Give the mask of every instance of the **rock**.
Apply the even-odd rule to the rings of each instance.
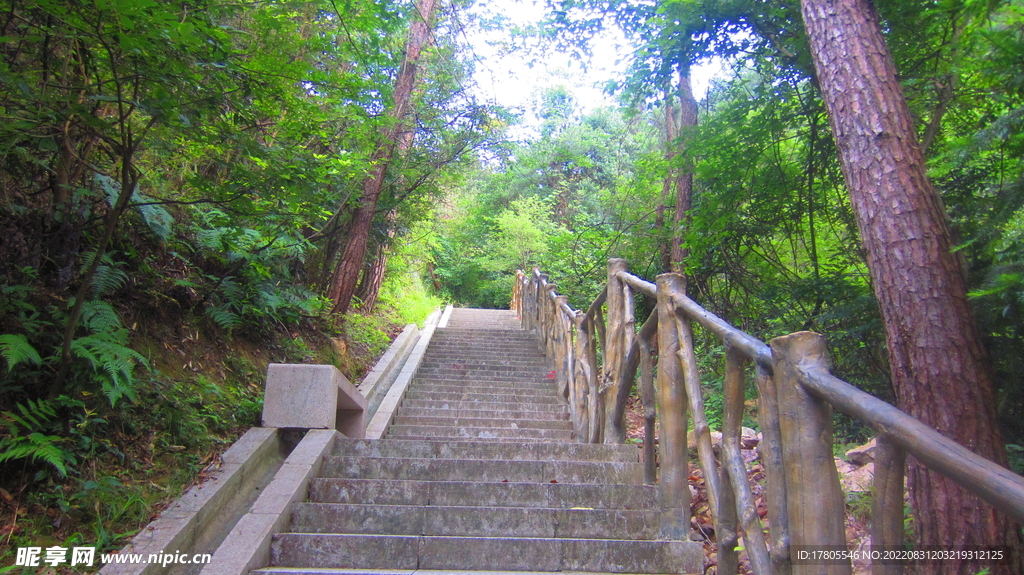
[[[750,428],[742,427],[741,430],[741,448],[749,450],[755,448],[760,442],[761,438],[761,434]]]
[[[760,443],[760,434],[750,428],[741,427],[741,449],[753,449]],[[720,447],[723,436],[721,432],[712,430],[710,435],[713,449],[717,452]],[[697,439],[694,431],[690,430],[687,434],[687,440],[688,450],[697,451]]]
[[[867,464],[841,476],[840,481],[844,492],[849,493],[861,493],[870,491],[873,483],[873,471],[874,465],[873,462]]]
[[[873,439],[865,444],[851,449],[846,452],[846,456],[849,461],[855,465],[862,466],[874,461],[874,453],[876,446],[876,439]]]

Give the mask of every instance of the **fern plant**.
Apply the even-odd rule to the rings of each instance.
[[[47,434],[59,425],[57,410],[53,402],[43,399],[34,401],[30,399],[16,405],[17,411],[5,411],[0,416],[8,428],[8,435],[0,439],[0,463],[10,460],[27,459],[37,462],[42,461],[53,467],[61,477],[66,477],[68,468],[77,464],[77,460],[71,450],[66,447],[67,440],[59,436]]]
[[[31,363],[37,365],[42,364],[42,359],[34,347],[29,343],[27,337],[21,334],[4,334],[0,336],[0,355],[7,361],[8,371],[12,371],[14,367],[21,363]]]
[[[108,303],[100,301],[90,301],[83,304],[82,323],[91,333],[73,340],[71,346],[73,355],[86,361],[92,369],[94,381],[100,384],[101,390],[113,406],[123,397],[135,400],[134,383],[134,370],[137,365],[147,366],[146,358],[128,346],[128,332],[122,325],[119,317],[116,312]]]

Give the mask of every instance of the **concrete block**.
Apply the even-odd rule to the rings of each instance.
[[[366,400],[352,384],[337,369],[329,365],[269,364],[264,400],[263,423],[264,427],[319,429],[336,429],[347,436],[361,438],[365,433],[365,418]]]

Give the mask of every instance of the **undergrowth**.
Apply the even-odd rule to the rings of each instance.
[[[72,368],[61,394],[48,398],[45,383],[61,360],[57,330],[67,308],[59,302],[47,302],[42,292],[20,286],[2,286],[0,316],[17,319],[3,326],[13,332],[0,336],[0,494],[0,566],[12,565],[17,547],[94,546],[99,553],[118,549],[189,487],[204,480],[222,452],[248,427],[260,424],[264,380],[268,362],[333,364],[356,383],[374,363],[405,323],[421,323],[438,304],[416,281],[400,275],[387,279],[373,314],[358,309],[342,318],[331,317],[315,297],[298,307],[281,304],[250,318],[246,306],[233,307],[238,323],[227,322],[208,313],[183,314],[173,305],[148,309],[119,290],[123,282],[113,281],[111,289],[97,290],[83,308],[82,325],[71,345]],[[209,293],[231,295],[222,280]],[[193,274],[188,282],[175,282],[179,288],[201,284]],[[223,300],[210,297],[211,306],[223,306]],[[251,277],[243,293],[260,280]],[[292,315],[283,312],[288,309],[302,310]]]

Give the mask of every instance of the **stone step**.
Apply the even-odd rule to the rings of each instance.
[[[328,456],[323,463],[320,477],[329,478],[397,479],[428,481],[450,481],[564,483],[598,484],[602,483],[623,484],[643,484],[643,466],[639,463],[614,462],[503,460],[402,458],[351,456]]]
[[[402,402],[403,406],[418,408],[447,409],[467,409],[500,411],[511,410],[536,411],[567,412],[567,407],[561,403],[519,403],[513,404],[505,403],[461,401],[444,401],[420,399],[410,399]]]
[[[480,352],[479,355],[461,353],[457,351],[429,353],[424,354],[423,363],[432,366],[436,364],[447,365],[498,365],[529,369],[552,369],[552,362],[544,356],[525,356],[516,352],[494,351]],[[500,361],[494,361],[495,355],[503,355],[509,357]]]
[[[457,427],[421,425],[393,425],[388,428],[386,437],[392,439],[407,437],[422,437],[476,439],[514,438],[529,439],[537,439],[549,441],[571,441],[574,435],[574,431],[555,429],[535,429],[529,428],[521,429],[462,426]]]
[[[557,393],[557,388],[554,379],[546,379],[542,381],[526,382],[492,381],[456,381],[444,379],[424,378],[413,378],[409,388],[425,387],[442,391],[448,390],[438,388],[444,387],[453,388],[450,390],[466,390],[472,388],[484,392],[491,392],[506,393],[518,390],[535,390],[550,393]]]
[[[503,346],[518,346],[519,350],[532,353],[543,352],[538,337],[528,332],[497,332],[486,330],[469,330],[461,332],[442,331],[438,330],[432,337],[431,345],[438,344],[438,345],[451,344],[464,345],[468,349],[490,349]]]
[[[509,393],[528,393],[538,395],[548,394],[557,395],[557,389],[553,382],[529,383],[520,382],[516,383],[495,384],[490,382],[479,384],[472,382],[455,382],[447,380],[417,380],[412,382],[409,388],[426,391],[445,392],[492,393],[504,394]]]
[[[468,402],[515,403],[527,402],[541,404],[558,404],[561,400],[552,393],[548,394],[512,393],[481,393],[459,392],[429,391],[428,388],[414,389],[410,388],[406,392],[406,397],[411,400],[455,401]]]
[[[503,537],[654,540],[660,536],[660,512],[649,510],[537,508],[474,506],[424,506],[316,503],[297,503],[292,506],[292,533],[344,533],[348,534]]]
[[[564,443],[549,443],[520,447],[471,441],[435,440],[431,441],[373,440],[337,438],[332,455],[426,459],[494,460],[557,461],[588,461],[634,463],[639,463],[639,451],[636,446],[627,445]]]
[[[521,419],[544,420],[554,421],[571,419],[568,411],[541,411],[507,410],[500,411],[467,409],[461,410],[441,410],[426,408],[417,408],[401,406],[396,413],[400,416],[415,417],[447,417],[470,418],[485,418],[517,420]]]
[[[642,541],[590,539],[451,537],[404,535],[366,535],[286,533],[275,536],[271,551],[271,563],[300,567],[326,567],[418,570],[423,569],[561,571],[578,571],[612,573],[701,573],[704,559],[701,543],[686,541]]]
[[[517,429],[553,429],[572,430],[573,426],[570,421],[562,420],[542,420],[520,419],[484,418],[428,417],[414,417],[398,415],[392,425],[403,426],[466,427],[476,428],[481,427]]]
[[[553,440],[548,438],[510,437],[493,437],[477,438],[430,435],[403,435],[399,437],[389,437],[389,439],[411,441],[425,441],[448,440],[460,441],[514,444],[520,443],[525,444],[550,444]]]
[[[547,483],[486,483],[463,481],[433,481],[333,478],[316,478],[310,485],[309,501],[325,503],[355,503],[371,505],[410,505],[469,506],[567,508],[577,507],[598,509],[657,510],[659,505],[659,492],[657,486],[649,485]]]
[[[458,370],[429,368],[417,370],[415,377],[419,379],[443,379],[451,381],[468,382],[484,382],[499,381],[533,383],[542,383],[546,381],[555,381],[555,377],[549,377],[550,371],[541,371],[534,373],[514,370],[500,371],[487,369],[475,370]]]

